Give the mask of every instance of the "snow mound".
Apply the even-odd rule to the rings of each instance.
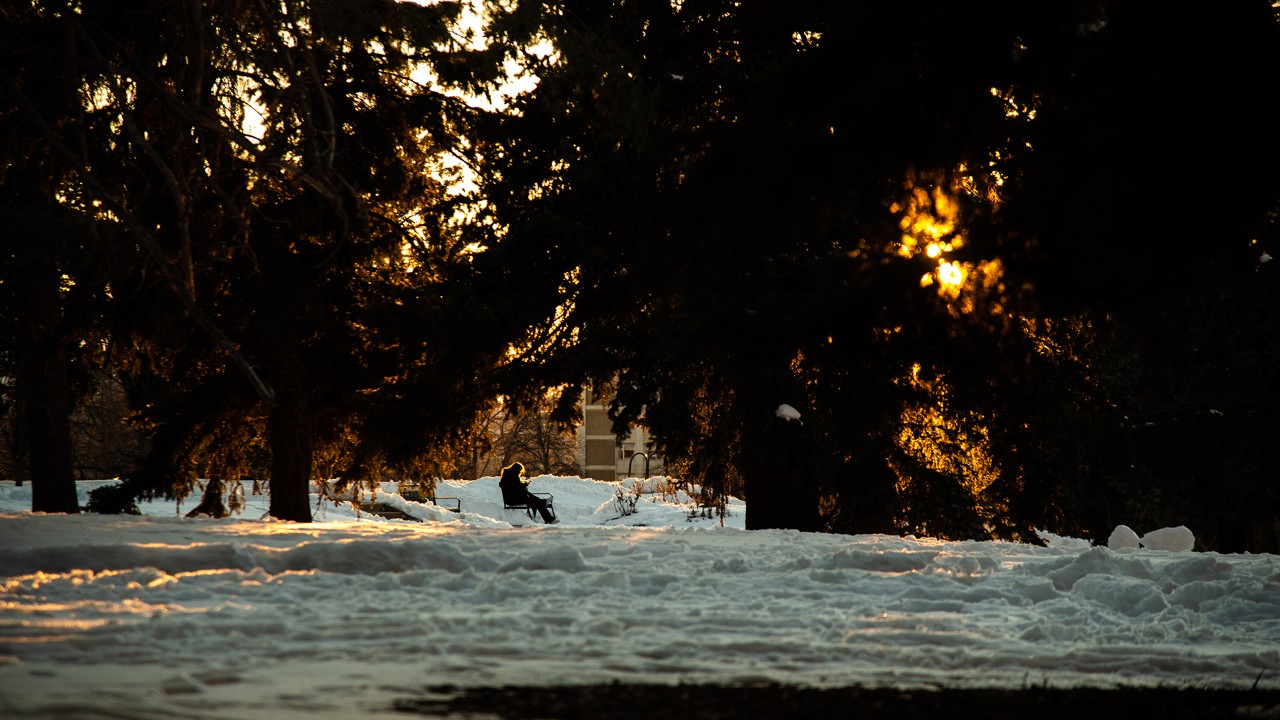
[[[1193,533],[1184,525],[1170,528],[1164,528],[1147,533],[1141,539],[1142,546],[1150,550],[1159,550],[1171,552],[1190,552],[1194,547],[1195,541]]]
[[[1182,552],[1191,552],[1195,545],[1194,533],[1185,526],[1181,526],[1157,529],[1139,537],[1135,531],[1124,525],[1119,525],[1112,531],[1106,546],[1115,551],[1130,551],[1142,548],[1153,551]]]
[[[1139,549],[1140,542],[1139,537],[1135,531],[1125,525],[1119,525],[1113,531],[1109,537],[1107,545],[1111,550],[1135,550]]]

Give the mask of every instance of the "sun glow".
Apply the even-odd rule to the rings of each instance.
[[[937,272],[939,282],[945,287],[954,287],[959,288],[963,285],[968,274],[963,264],[945,261],[940,263]]]
[[[896,253],[905,259],[922,255],[938,262],[937,269],[921,277],[921,285],[925,287],[938,283],[940,293],[949,293],[963,285],[967,272],[963,266],[946,259],[947,254],[963,247],[965,240],[959,230],[960,208],[955,192],[940,175],[929,176],[910,172],[905,183],[906,197],[890,206],[890,211],[901,216],[898,224],[902,232]]]
[[[959,216],[959,205],[938,180],[920,177],[911,172],[906,181],[907,196],[903,201],[892,204],[889,211],[902,216],[898,224],[902,232],[897,253],[903,257],[912,257],[923,252],[930,258],[936,258],[963,245],[963,237],[957,234],[957,223]]]
[[[961,226],[961,207],[958,198],[969,192],[966,183],[972,183],[972,178],[962,176],[949,180],[942,172],[926,173],[908,172],[904,187],[906,197],[890,206],[890,211],[899,216],[898,226],[902,232],[895,253],[904,258],[923,256],[937,264],[920,278],[921,288],[934,287],[952,314],[957,316],[975,312],[983,298],[989,302],[981,303],[993,312],[1003,312],[1003,304],[992,299],[1003,293],[1003,267],[998,259],[973,262],[955,260],[948,256],[967,244]]]

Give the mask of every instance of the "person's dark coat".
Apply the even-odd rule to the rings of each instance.
[[[528,482],[523,476],[524,467],[521,463],[516,462],[502,469],[500,485],[505,505],[524,505],[529,494]]]
[[[517,461],[503,469],[499,483],[505,506],[525,506],[537,511],[542,517],[545,523],[553,524],[557,521],[546,500],[534,494],[528,490],[528,480],[523,477],[524,466]]]

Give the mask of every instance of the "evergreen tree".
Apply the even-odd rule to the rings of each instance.
[[[232,0],[214,3],[38,3],[16,14],[12,32],[32,41],[7,45],[5,60],[15,69],[5,91],[20,101],[10,118],[40,129],[38,149],[57,160],[42,175],[70,178],[45,199],[68,204],[96,221],[100,250],[110,253],[111,348],[135,408],[153,430],[152,452],[124,485],[94,496],[95,509],[125,511],[136,497],[184,495],[198,471],[221,478],[263,473],[269,477],[273,517],[309,521],[308,489],[317,446],[344,442],[393,379],[439,371],[450,377],[415,377],[409,385],[417,407],[437,385],[468,396],[432,398],[451,411],[474,408],[481,394],[453,379],[475,357],[455,365],[436,361],[458,337],[430,336],[443,324],[428,298],[470,261],[451,225],[454,209],[436,172],[442,153],[457,149],[471,109],[428,84],[431,71],[444,83],[476,91],[497,77],[500,67],[452,38],[459,5],[422,6],[387,1],[255,3]],[[37,74],[47,56],[69,73],[62,97],[44,109],[30,98],[45,91]],[[439,434],[461,421],[443,411],[430,417]],[[407,300],[422,314],[414,316],[402,309]]]
[[[617,381],[612,410],[620,426],[643,416],[667,456],[704,484],[748,493],[749,525],[1031,538],[1040,521],[1080,522],[1093,489],[1122,461],[1106,392],[1077,393],[1078,373],[1056,371],[1025,328],[1086,310],[1098,318],[1141,318],[1190,287],[1237,286],[1275,207],[1275,136],[1264,129],[1276,115],[1276,23],[1262,1],[1186,10],[1152,3],[956,4],[921,1],[844,3],[525,3],[494,26],[549,39],[556,53],[539,68],[540,85],[491,138],[501,168],[487,188],[509,230],[504,251],[532,269],[528,323],[549,317],[572,330],[554,361],[530,364],[546,384]],[[984,451],[999,453],[995,469],[927,460],[930,450],[904,446],[910,408],[938,404],[942,385],[954,387],[948,412],[969,424],[952,432],[993,438]],[[1038,463],[1032,445],[1007,442],[1024,428],[1053,444],[1072,428],[1093,427],[1069,445],[1103,461],[1065,475]],[[783,401],[801,409],[804,427],[775,422],[773,410]],[[1037,393],[1065,413],[1060,419],[1034,412]],[[1082,368],[1107,361],[1084,354]]]
[[[85,143],[87,133],[81,132],[78,78],[62,53],[72,41],[55,24],[39,21],[28,8],[7,7],[0,11],[0,46],[6,50],[0,57],[0,225],[6,229],[2,247],[3,273],[0,277],[0,315],[8,342],[0,354],[0,376],[5,376],[4,393],[13,407],[14,472],[17,479],[29,478],[33,487],[33,510],[43,512],[75,512],[79,510],[72,465],[70,415],[83,385],[83,362],[93,349],[97,312],[102,299],[102,252],[84,208],[85,199],[62,158],[43,139],[56,128]],[[44,45],[52,52],[32,55],[20,62],[14,51],[20,48]],[[31,115],[43,116],[42,122],[32,122]],[[28,88],[26,94],[19,91],[19,81]]]

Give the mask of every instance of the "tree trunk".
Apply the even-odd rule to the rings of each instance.
[[[79,513],[76,485],[72,465],[72,449],[65,372],[65,367],[62,373],[53,370],[44,380],[51,384],[33,388],[29,386],[22,403],[24,407],[23,418],[27,426],[28,467],[32,486],[32,510],[36,512],[57,513]]]
[[[900,530],[895,524],[894,517],[899,514],[899,497],[895,485],[898,478],[884,460],[892,451],[890,440],[881,438],[879,442],[868,442],[855,450],[858,459],[851,466],[847,465],[843,468],[842,493],[840,507],[840,532],[863,534],[899,534]]]
[[[9,416],[10,445],[9,452],[15,486],[20,487],[29,480],[29,472],[25,422],[21,416],[21,407],[16,404]]]
[[[747,506],[746,529],[792,529],[811,532],[820,531],[819,494],[809,433],[800,422],[772,418],[760,430],[743,432],[745,466],[740,468],[743,479]]]
[[[17,421],[23,425],[27,468],[32,486],[32,510],[36,512],[61,513],[79,513],[79,508],[72,464],[72,446],[70,429],[71,393],[65,340],[57,335],[56,325],[62,313],[58,274],[51,272],[40,272],[29,278],[27,300],[18,344],[17,395],[19,407]]]
[[[312,522],[309,494],[313,460],[313,448],[307,406],[306,391],[300,362],[288,362],[296,359],[291,352],[285,351],[285,358],[277,358],[276,369],[283,371],[276,373],[276,403],[272,409],[270,419],[270,444],[272,455],[271,465],[269,514],[276,519],[299,522]]]

